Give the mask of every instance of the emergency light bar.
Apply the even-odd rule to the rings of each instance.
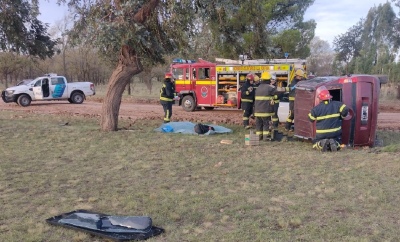
[[[194,63],[197,61],[193,60],[187,60],[180,58],[176,58],[171,62],[176,63],[190,63],[188,64],[192,63]]]

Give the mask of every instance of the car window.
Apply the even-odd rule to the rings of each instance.
[[[25,79],[27,80],[23,80],[17,84],[17,86],[24,85],[28,85],[31,81],[32,83],[32,79]]]
[[[34,87],[42,86],[41,85],[41,79],[37,81],[36,81],[34,85]]]
[[[54,78],[51,78],[51,84],[54,85],[61,84],[65,84],[64,79],[63,77],[58,77]]]

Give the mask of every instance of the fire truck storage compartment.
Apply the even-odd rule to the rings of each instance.
[[[220,104],[230,106],[236,106],[237,100],[237,77],[235,74],[225,75],[227,74],[223,75],[218,75],[217,86],[217,104]]]
[[[315,138],[315,123],[309,122],[308,114],[312,108],[319,103],[318,94],[324,88],[328,89],[334,100],[343,102],[349,109],[349,115],[343,119],[342,126],[342,143],[351,146],[368,146],[372,147],[375,144],[378,112],[378,106],[380,87],[380,80],[376,76],[366,75],[351,75],[353,76],[333,77],[319,77],[309,80],[300,82],[297,86],[296,90],[295,105],[295,127],[294,136],[301,138],[311,140]]]

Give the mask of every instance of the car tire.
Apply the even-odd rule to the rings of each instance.
[[[82,93],[78,92],[74,92],[71,96],[71,98],[70,98],[72,102],[72,103],[76,104],[80,104],[83,103],[84,99],[84,95]]]
[[[17,104],[23,107],[26,107],[30,105],[31,104],[31,100],[30,96],[26,94],[23,94],[19,96],[17,100]]]

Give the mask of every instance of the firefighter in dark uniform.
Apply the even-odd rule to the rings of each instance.
[[[340,149],[341,142],[342,126],[342,119],[348,115],[349,110],[346,105],[341,102],[331,100],[332,96],[330,94],[328,90],[324,89],[319,93],[318,97],[321,101],[317,106],[313,107],[308,115],[311,122],[316,122],[316,137],[313,142],[313,148],[323,151],[336,151]]]
[[[176,97],[176,95],[174,85],[172,81],[172,74],[170,73],[166,73],[165,76],[160,93],[160,102],[163,108],[164,112],[164,123],[169,123],[172,115],[172,106]]]
[[[260,140],[264,140],[267,141],[271,140],[271,132],[270,128],[271,118],[274,114],[273,96],[274,96],[276,88],[275,86],[271,85],[270,81],[271,79],[271,74],[268,72],[263,72],[260,79],[260,84],[256,90],[255,97],[255,111],[254,115],[256,119],[256,134],[259,135]]]
[[[279,106],[281,95],[282,97],[282,93],[276,93],[274,96],[273,101],[274,99],[274,114],[272,117],[273,129],[278,131],[279,120],[278,113]],[[277,75],[273,74],[271,76],[271,85],[277,86],[276,80],[276,76]]]
[[[298,82],[302,81],[304,77],[304,71],[300,69],[297,69],[295,72],[295,77],[286,89],[289,93],[289,113],[288,117],[286,121],[285,130],[285,134],[287,134],[290,130],[291,132],[291,127],[293,123],[295,117],[294,116],[294,109],[295,93],[295,89]]]
[[[254,74],[250,73],[248,74],[247,74],[245,83],[242,85],[241,90],[241,107],[243,111],[243,124],[245,128],[246,129],[252,128],[249,124],[249,119],[250,117],[253,113],[253,109],[254,97],[255,91],[253,81],[254,83]]]

